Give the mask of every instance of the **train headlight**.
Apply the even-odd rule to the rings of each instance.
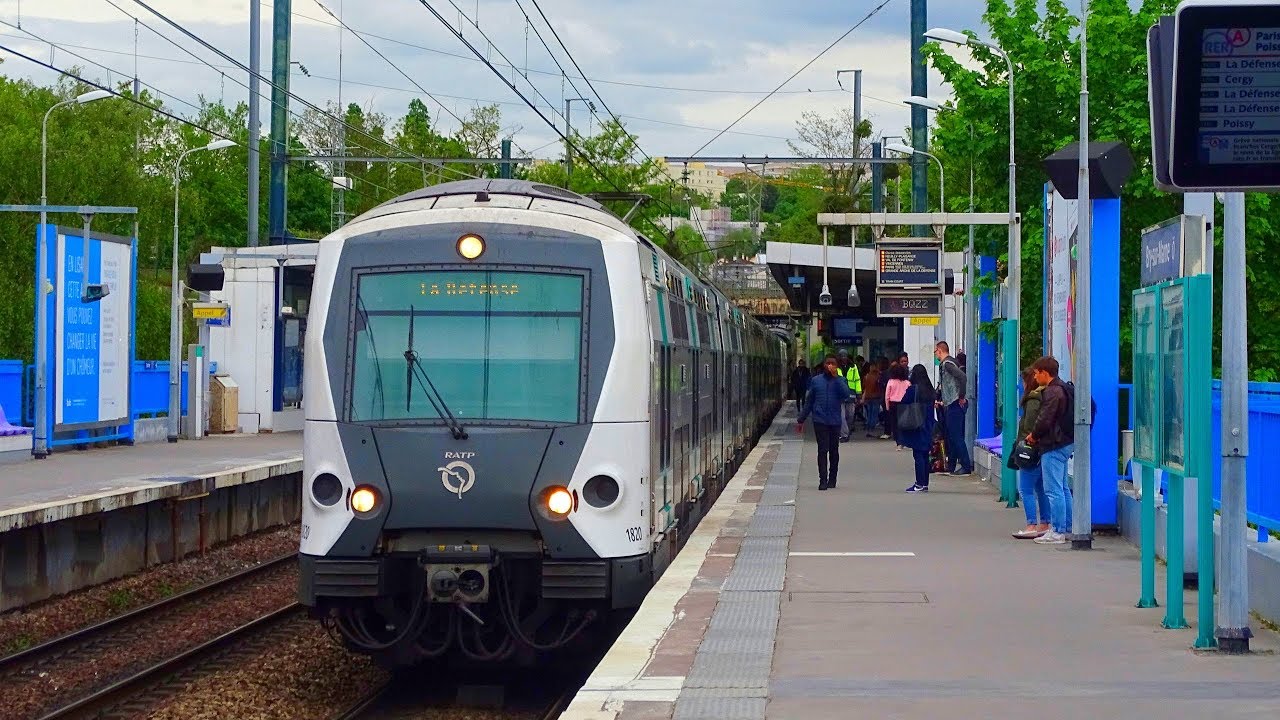
[[[351,506],[354,511],[358,513],[370,513],[378,504],[378,494],[373,488],[366,486],[360,486],[355,489],[351,496]]]
[[[547,491],[544,496],[547,509],[554,515],[562,516],[566,515],[573,509],[574,501],[572,494],[566,489],[562,487],[555,487]]]
[[[459,238],[457,242],[457,252],[464,258],[468,260],[474,260],[481,256],[485,250],[485,242],[480,236],[473,234],[466,234]]]

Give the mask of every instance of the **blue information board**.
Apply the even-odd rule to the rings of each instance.
[[[135,311],[136,242],[132,239],[93,232],[86,244],[83,230],[47,225],[37,231],[45,233],[48,264],[46,276],[52,284],[52,291],[44,294],[42,311],[46,313],[50,332],[46,358],[48,379],[45,399],[49,426],[46,430],[52,446],[115,439],[132,440],[131,370],[135,351],[134,325]],[[86,283],[106,285],[108,295],[92,302],[83,302]]]

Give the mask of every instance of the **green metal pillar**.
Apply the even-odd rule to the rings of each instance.
[[[1186,400],[1185,434],[1187,449],[1188,475],[1196,478],[1197,558],[1197,601],[1198,611],[1196,648],[1217,648],[1214,600],[1215,578],[1211,452],[1212,446],[1209,419],[1211,415],[1211,387],[1207,379],[1211,377],[1212,318],[1212,280],[1208,274],[1183,278],[1183,305],[1185,318],[1183,351],[1186,358],[1184,378],[1184,396]]]
[[[1185,618],[1184,607],[1184,532],[1183,522],[1185,505],[1185,486],[1182,476],[1166,472],[1168,490],[1167,501],[1167,532],[1166,613],[1162,626],[1168,629],[1186,629],[1190,627]]]
[[[1159,607],[1155,595],[1156,574],[1155,570],[1156,548],[1155,528],[1156,520],[1156,497],[1154,469],[1147,465],[1134,463],[1140,468],[1141,478],[1140,541],[1141,557],[1141,596],[1136,606],[1140,608],[1150,608]]]
[[[512,167],[510,163],[512,142],[510,138],[505,138],[501,140],[501,156],[502,160],[507,161],[501,164],[499,168],[499,174],[500,178],[507,179],[512,178]]]
[[[269,244],[284,244],[286,235],[288,146],[289,78],[290,70],[291,0],[273,0],[272,92],[269,197],[268,208]]]
[[[1000,369],[1000,385],[1003,398],[1002,419],[1002,453],[1004,461],[1002,465],[999,501],[1005,501],[1008,508],[1017,507],[1017,472],[1009,468],[1009,460],[1017,439],[1018,407],[1017,385],[1019,377],[1017,351],[1017,342],[1018,322],[1014,320],[1003,320],[1001,324],[1001,337],[1002,359]]]

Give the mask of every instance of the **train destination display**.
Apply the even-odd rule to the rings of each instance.
[[[877,244],[877,283],[881,288],[894,287],[940,287],[942,283],[942,245],[936,241],[909,243],[900,242],[886,242]]]
[[[1250,164],[1280,161],[1280,27],[1270,28],[1205,28],[1202,33],[1203,58],[1201,79],[1200,150],[1202,162],[1213,164]]]

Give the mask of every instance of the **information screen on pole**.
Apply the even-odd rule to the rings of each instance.
[[[877,285],[882,288],[907,288],[940,287],[942,283],[942,263],[943,251],[941,243],[937,241],[925,241],[909,242],[898,241],[877,243]]]
[[[49,274],[55,288],[46,298],[45,311],[49,313],[50,343],[48,359],[52,431],[58,432],[127,426],[131,421],[130,388],[133,351],[134,285],[134,242],[130,239],[93,232],[86,248],[83,230],[50,226]],[[87,283],[105,285],[109,291],[105,298],[83,303],[87,268]]]
[[[1229,2],[1187,0],[1177,10],[1170,163],[1170,175],[1174,185],[1187,190],[1272,191],[1280,187],[1280,4],[1272,0]]]

